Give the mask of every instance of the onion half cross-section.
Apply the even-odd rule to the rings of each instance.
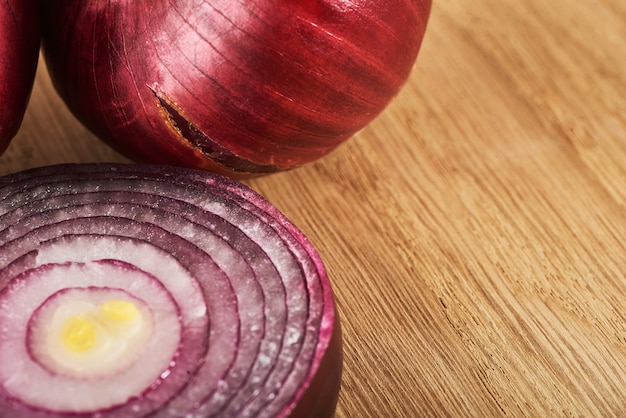
[[[221,176],[197,170],[152,165],[103,163],[58,165],[33,169],[0,177],[0,416],[15,418],[90,417],[172,417],[247,416],[270,417],[303,416],[332,416],[337,402],[342,370],[341,332],[330,283],[320,257],[307,238],[270,203],[247,186]]]

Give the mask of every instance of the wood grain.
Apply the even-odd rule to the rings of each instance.
[[[427,35],[414,72],[402,92],[379,118],[327,158],[300,169],[247,182],[266,196],[309,236],[324,258],[333,282],[344,331],[345,371],[337,417],[496,416],[626,416],[626,10],[625,1],[528,0],[523,2],[435,0]],[[21,132],[0,161],[1,173],[63,161],[125,161],[82,128],[58,100],[42,65]]]

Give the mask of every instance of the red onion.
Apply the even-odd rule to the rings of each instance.
[[[0,415],[13,418],[104,417],[312,416],[331,416],[336,405],[341,373],[341,335],[330,284],[318,254],[303,234],[266,200],[242,184],[204,171],[181,168],[127,164],[78,164],[33,169],[0,178]]]
[[[38,0],[0,0],[0,153],[4,152],[20,127],[30,95],[32,88],[39,54],[40,38]]]
[[[119,151],[136,161],[162,163],[214,170],[234,176],[243,177],[292,168],[320,158],[366,125],[383,110],[399,90],[409,75],[421,44],[430,10],[431,0],[217,0],[209,1],[171,0],[132,1],[116,0],[48,0],[43,3],[44,28],[43,45],[46,62],[57,90],[80,121]]]

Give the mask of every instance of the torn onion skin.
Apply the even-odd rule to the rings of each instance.
[[[0,153],[4,152],[19,129],[31,94],[39,55],[40,39],[39,16],[38,10],[39,6],[39,0],[0,0]]]
[[[98,136],[135,161],[176,165],[211,170],[239,178],[256,176],[297,167],[321,158],[373,120],[398,93],[412,69],[422,42],[431,8],[431,0],[279,0],[275,1],[237,0],[196,1],[182,0],[152,0],[148,3],[124,0],[48,0],[43,3],[43,51],[54,85],[73,113]]]
[[[72,164],[38,168],[0,177],[0,415],[13,418],[124,417],[332,417],[337,403],[342,371],[341,330],[330,283],[321,259],[307,238],[269,202],[247,187],[231,179],[202,170],[143,164]]]

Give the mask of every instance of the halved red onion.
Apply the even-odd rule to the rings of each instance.
[[[341,336],[330,285],[320,258],[304,235],[268,202],[243,184],[207,172],[160,166],[109,164],[78,164],[38,168],[0,178],[0,386],[0,411],[14,418],[47,418],[63,416],[134,417],[282,416],[330,416],[335,409],[341,374]]]
[[[33,85],[38,59],[40,40],[39,13],[39,0],[0,0],[0,154],[4,152],[20,127]]]

